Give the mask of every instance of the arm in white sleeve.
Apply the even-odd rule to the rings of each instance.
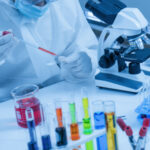
[[[85,17],[82,9],[80,5],[78,0],[74,0],[76,5],[76,9],[78,14],[78,16],[76,20],[76,37],[73,43],[74,45],[78,45],[78,47],[80,47],[79,51],[83,51],[87,53],[90,57],[92,62],[93,70],[95,70],[97,66],[97,55],[98,41],[92,30]]]

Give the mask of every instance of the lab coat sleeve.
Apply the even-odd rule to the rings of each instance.
[[[78,45],[78,47],[82,47],[78,50],[81,51],[85,51],[90,57],[92,62],[93,70],[95,70],[97,66],[97,55],[98,41],[95,35],[87,21],[85,17],[82,9],[78,0],[74,0],[76,4],[76,9],[78,16],[76,20],[76,34],[77,34],[75,39],[74,44]]]

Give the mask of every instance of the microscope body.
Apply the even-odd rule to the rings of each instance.
[[[140,65],[150,57],[150,49],[146,49],[144,48],[144,44],[150,44],[150,42],[147,36],[148,24],[147,20],[145,18],[140,11],[136,8],[130,8],[126,7],[121,10],[117,15],[112,25],[110,25],[103,30],[99,39],[98,58],[98,64],[100,72],[95,76],[96,84],[97,86],[102,87],[132,92],[136,92],[135,93],[139,92],[147,80],[146,81],[146,76],[143,72]]]

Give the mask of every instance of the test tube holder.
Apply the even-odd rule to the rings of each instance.
[[[86,143],[87,142],[96,138],[105,134],[106,134],[106,132],[105,127],[104,129],[96,130],[94,130],[92,134],[88,135],[86,135],[82,134],[80,140],[76,141],[73,141],[69,140],[68,145],[64,147],[57,148],[51,149],[54,150],[70,150],[76,148],[81,145]]]

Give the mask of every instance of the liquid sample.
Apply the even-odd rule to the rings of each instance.
[[[15,110],[16,114],[17,121],[18,125],[24,128],[27,128],[27,125],[25,113],[26,108],[30,107],[31,108],[32,108],[34,115],[35,125],[38,125],[41,121],[40,105],[40,104],[39,100],[35,97],[30,97],[32,98],[28,98],[22,99],[16,102]]]
[[[105,127],[105,116],[103,112],[95,112],[94,115],[94,121],[95,129],[97,130],[101,129]],[[101,136],[97,138],[96,137],[97,150],[107,150],[107,138],[106,134],[105,134]]]
[[[58,124],[59,127],[63,127],[62,116],[62,109],[61,108],[57,108],[56,111],[56,113]]]
[[[71,117],[71,121],[72,123],[76,123],[76,116],[75,112],[76,114],[75,107],[75,103],[70,103],[72,104],[69,104],[70,113]]]
[[[75,123],[70,125],[71,134],[71,138],[73,141],[81,139],[80,138],[78,125],[79,124]]]
[[[112,111],[112,113],[105,113],[106,122],[107,128],[107,142],[108,150],[118,150],[117,140],[116,131],[116,126],[115,115]]]
[[[67,145],[67,139],[66,128],[64,127],[58,127],[55,129],[56,133],[56,144],[58,147]]]
[[[49,135],[44,135],[40,138],[42,138],[42,142],[43,150],[48,150],[52,149],[51,140]]]

